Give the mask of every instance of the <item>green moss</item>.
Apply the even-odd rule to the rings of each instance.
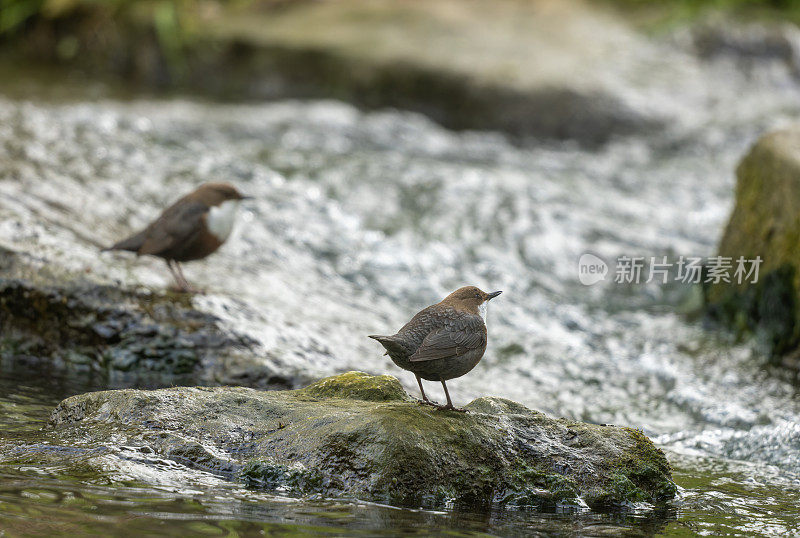
[[[412,399],[405,392],[397,379],[389,375],[374,376],[361,372],[351,371],[346,373],[326,378],[298,391],[299,395],[317,398],[338,398],[380,402],[397,401],[407,401]]]
[[[735,331],[739,337],[756,335],[771,349],[771,360],[778,364],[782,355],[790,353],[800,345],[800,302],[796,299],[800,288],[800,177],[800,159],[795,149],[800,143],[800,130],[789,130],[770,133],[759,140],[737,167],[736,203],[718,249],[719,255],[736,259],[743,257],[748,260],[761,257],[758,283],[739,283],[735,281],[704,286],[704,294],[707,311],[712,318]]]
[[[623,473],[614,473],[611,477],[605,492],[597,496],[592,499],[591,506],[595,507],[602,506],[613,506],[621,503],[636,503],[650,501],[650,496],[638,487]]]
[[[517,462],[518,469],[514,474],[512,480],[512,486],[503,490],[495,499],[505,506],[518,508],[553,509],[559,506],[580,504],[578,487],[574,480],[561,474],[543,471],[532,467],[524,461]]]
[[[779,364],[782,356],[793,351],[800,343],[800,328],[797,296],[798,292],[795,286],[796,268],[787,264],[760,276],[759,282],[754,285],[728,288],[725,292],[714,295],[707,293],[707,311],[710,317],[733,330],[738,338],[745,338],[755,336],[766,345],[770,352],[770,363]]]
[[[645,500],[655,502],[672,498],[678,492],[673,480],[665,480],[665,476],[670,476],[670,466],[662,450],[655,447],[652,442],[642,431],[632,428],[622,428],[630,435],[634,442],[633,447],[622,457],[616,461],[619,471],[612,475],[611,489],[627,502],[637,502]]]

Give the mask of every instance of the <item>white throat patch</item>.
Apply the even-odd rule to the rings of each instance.
[[[485,324],[487,322],[488,308],[488,301],[484,301],[483,303],[479,305],[479,313],[482,318],[483,318]]]
[[[233,228],[239,203],[239,200],[227,200],[218,206],[212,207],[209,211],[206,221],[209,230],[219,241],[224,242],[229,236]]]

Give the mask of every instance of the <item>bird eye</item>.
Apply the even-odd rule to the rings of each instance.
[[[477,293],[476,292],[475,297],[480,299],[481,297],[479,293]]]

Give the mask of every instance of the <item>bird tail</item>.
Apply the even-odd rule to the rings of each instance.
[[[145,235],[143,231],[118,242],[115,244],[109,247],[101,249],[102,252],[117,250],[121,250],[134,252],[138,252],[141,248],[145,240]]]
[[[389,351],[400,351],[400,347],[394,339],[394,336],[371,335],[367,336],[377,341],[382,344],[386,351],[385,355],[389,355]]]

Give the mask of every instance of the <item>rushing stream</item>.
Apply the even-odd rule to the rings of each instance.
[[[447,131],[418,115],[392,111],[364,113],[339,102],[283,102],[259,105],[223,105],[184,100],[53,99],[25,96],[14,90],[0,98],[0,245],[23,253],[45,269],[87,274],[94,282],[159,288],[169,284],[169,273],[160,261],[98,254],[96,250],[142,225],[168,203],[201,181],[230,181],[256,199],[246,207],[234,238],[214,257],[186,268],[188,278],[209,292],[193,299],[196,308],[216,314],[226,330],[249,336],[262,363],[297,384],[345,370],[395,374],[414,395],[414,377],[395,368],[366,334],[394,332],[413,313],[464,283],[505,291],[489,312],[490,347],[477,370],[449,385],[457,404],[485,394],[506,397],[553,415],[641,428],[668,453],[682,495],[664,511],[625,514],[435,513],[372,505],[353,500],[291,499],[248,489],[176,463],[127,454],[80,455],[95,462],[82,468],[64,448],[69,465],[33,469],[0,461],[0,534],[100,532],[115,523],[134,533],[318,532],[374,534],[396,528],[426,534],[432,528],[472,534],[562,533],[793,534],[800,523],[800,403],[796,387],[764,371],[757,343],[736,344],[683,314],[697,305],[697,290],[680,283],[621,285],[610,280],[588,288],[577,280],[577,259],[588,251],[612,262],[621,256],[707,256],[712,254],[732,206],[735,163],[761,132],[800,118],[800,85],[791,67],[776,59],[745,67],[733,57],[702,62],[687,52],[677,53],[688,75],[684,85],[662,76],[657,107],[670,117],[669,129],[649,135],[622,139],[595,150],[556,141],[516,146],[497,133]],[[115,385],[113,378],[3,362],[0,375],[0,451],[36,451],[27,439],[44,425],[53,406],[68,395]]]

